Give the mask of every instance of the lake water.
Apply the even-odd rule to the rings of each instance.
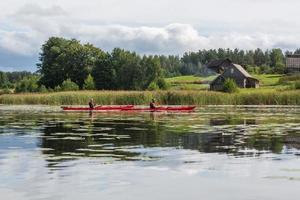
[[[35,106],[0,106],[0,199],[11,200],[57,199],[78,200],[88,199],[125,200],[181,199],[230,200],[256,200],[299,199],[300,175],[300,107],[202,107],[191,113],[122,113],[118,112],[88,113],[67,113],[60,111],[59,107]]]

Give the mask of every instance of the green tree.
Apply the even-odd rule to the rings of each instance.
[[[223,90],[224,92],[231,93],[238,92],[238,87],[236,83],[233,79],[226,79],[223,85]]]
[[[24,92],[38,92],[38,82],[39,78],[36,76],[30,76],[32,77],[27,77],[23,78],[20,82],[17,83],[15,90],[17,93]]]
[[[265,56],[264,52],[260,49],[259,48],[255,50],[254,53],[253,57],[254,59],[254,64],[257,66],[261,66],[265,64]]]
[[[159,87],[156,82],[154,82],[154,81],[150,83],[147,89],[151,91],[154,91],[159,89]]]
[[[7,88],[10,83],[9,84],[8,78],[5,72],[0,71],[0,88]]]
[[[74,39],[69,40],[62,38],[55,37],[51,37],[42,47],[42,51],[40,55],[40,62],[38,65],[39,73],[41,74],[40,85],[44,85],[47,87],[54,88],[62,83],[65,79],[70,79],[82,88],[84,81],[91,72],[94,67],[96,60],[104,53],[99,49],[90,44],[83,45],[78,41]]]
[[[159,78],[157,81],[157,85],[160,89],[165,90],[169,89],[170,85],[166,82],[164,78]]]
[[[284,66],[285,68],[284,61],[284,56],[281,49],[272,49],[271,54],[270,52],[270,56],[271,64],[270,62],[271,67],[275,68],[274,69],[274,72],[280,73],[284,73]]]
[[[94,90],[95,89],[95,85],[93,77],[89,74],[85,81],[84,82],[83,89],[90,90]]]
[[[116,73],[115,69],[112,63],[112,59],[109,53],[107,53],[104,55],[95,62],[95,66],[92,72],[92,75],[94,79],[96,89],[116,89],[116,81],[117,83]]]
[[[162,69],[160,63],[160,61],[158,57],[149,56],[149,57],[144,56],[141,63],[142,63],[142,67],[144,76],[142,77],[143,79],[142,81],[144,82],[143,87],[143,89],[148,88],[149,84],[153,82],[157,82],[158,79],[162,77]]]
[[[30,72],[24,71],[15,71],[13,72],[7,72],[5,73],[8,79],[8,80],[11,84],[15,84],[23,79],[23,78],[33,76],[34,74]]]
[[[117,49],[114,49],[111,55],[112,68],[114,69],[115,73],[115,88],[119,89],[132,90],[138,90],[143,88],[143,73],[141,63],[141,58],[136,53],[123,50],[124,49],[115,48]]]
[[[47,93],[48,92],[47,88],[43,85],[42,85],[38,88],[38,92],[43,93]]]
[[[74,82],[71,81],[71,79],[68,79],[64,81],[63,82],[61,85],[61,90],[64,91],[74,91],[79,90],[79,86]]]

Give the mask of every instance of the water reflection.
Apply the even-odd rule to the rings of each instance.
[[[200,196],[206,199],[267,199],[278,200],[288,196],[292,199],[298,199],[300,173],[300,108],[275,108],[253,107],[246,108],[216,107],[210,108],[204,107],[193,113],[120,113],[116,112],[106,113],[64,113],[54,107],[0,107],[0,185],[1,199],[68,199],[72,200],[91,199],[144,199],[196,199]]]
[[[267,153],[285,154],[285,149],[295,149],[294,154],[298,154],[300,145],[300,121],[298,109],[290,111],[284,115],[280,112],[268,111],[258,112],[256,108],[236,109],[233,113],[232,109],[207,108],[195,113],[116,113],[92,113],[34,112],[30,113],[26,112],[3,111],[0,120],[0,150],[12,148],[30,149],[38,148],[44,156],[50,167],[62,161],[77,159],[85,157],[104,158],[110,162],[121,161],[149,161],[157,160],[162,157],[150,155],[144,149],[158,148],[172,148],[194,150],[204,153],[222,153],[237,157],[246,156],[255,157]]]

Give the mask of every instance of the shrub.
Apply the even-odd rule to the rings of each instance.
[[[239,92],[238,91],[238,87],[234,80],[232,79],[226,79],[223,85],[223,91],[229,93]]]
[[[37,92],[39,88],[37,83],[38,79],[38,78],[33,76],[31,77],[26,77],[22,79],[19,83],[17,83],[15,91],[18,93],[25,92]]]
[[[47,88],[43,85],[41,85],[38,90],[39,90],[40,93],[47,93],[48,92]]]
[[[276,73],[283,74],[285,71],[285,65],[282,63],[276,63],[274,71]]]
[[[300,90],[300,81],[296,81],[294,84],[294,89]]]
[[[252,74],[260,74],[261,72],[261,71],[260,67],[257,66],[253,66],[250,65],[246,66],[247,71]]]
[[[150,83],[147,89],[151,91],[158,90],[159,88],[160,87],[156,84],[157,83],[153,81],[153,82]]]
[[[12,92],[9,88],[5,88],[5,89],[0,90],[0,95],[5,94],[11,94]]]
[[[94,90],[95,89],[95,85],[93,77],[89,74],[87,78],[86,78],[84,82],[83,89],[90,90]]]
[[[79,86],[74,82],[71,81],[71,79],[68,79],[64,81],[61,86],[61,90],[64,91],[74,91],[79,90]]]
[[[264,65],[260,67],[260,69],[261,73],[268,74],[272,74],[273,72],[272,73],[272,68],[269,66]]]
[[[54,88],[54,92],[57,92],[62,91],[61,87],[59,85]]]
[[[157,85],[160,89],[165,90],[166,90],[171,86],[162,78],[161,78],[157,80]]]

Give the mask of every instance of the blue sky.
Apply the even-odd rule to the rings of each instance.
[[[35,71],[41,46],[50,36],[58,36],[78,39],[84,42],[89,42],[102,49],[108,51],[115,47],[119,47],[136,51],[141,54],[173,54],[180,55],[184,52],[213,48],[231,48],[252,49],[259,48],[266,49],[279,47],[288,50],[293,50],[300,46],[300,14],[299,10],[300,1],[296,0],[189,0],[182,1],[178,0],[87,0],[83,1],[75,0],[12,0],[0,2],[0,70],[8,71],[17,70],[28,70]]]

